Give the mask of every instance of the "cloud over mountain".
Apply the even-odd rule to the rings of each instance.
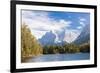
[[[38,38],[42,37],[44,34],[45,33],[48,31],[61,31],[65,28],[70,27],[71,21],[66,20],[62,19],[58,20],[54,20],[54,19],[49,17],[49,13],[47,12],[40,12],[40,13],[32,11],[22,11],[22,15],[23,13],[22,18],[22,22],[24,22],[29,26],[33,33],[34,35],[35,33],[36,31],[36,35],[35,36]]]
[[[89,21],[87,21],[89,17],[89,16],[88,12],[86,15],[86,13],[82,13],[66,12],[62,12],[46,11],[38,11],[32,10],[34,11],[30,10],[22,10],[22,24],[24,23],[29,26],[29,29],[30,27],[32,33],[37,39],[41,39],[45,36],[47,36],[47,33],[51,31],[52,31],[52,34],[49,36],[48,37],[52,36],[53,34],[55,37],[54,41],[55,43],[59,42],[64,41],[68,43],[70,43],[74,41],[80,34],[82,30],[86,24],[87,23],[89,23]]]

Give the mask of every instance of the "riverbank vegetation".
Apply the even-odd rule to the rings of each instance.
[[[43,50],[41,45],[40,44],[33,35],[32,35],[30,30],[27,25],[23,24],[21,27],[21,59],[23,59],[25,57],[30,57],[39,55],[43,54]]]
[[[90,44],[88,43],[84,43],[86,44],[78,45],[74,44],[70,44],[58,45],[52,45],[44,46],[43,50],[43,54],[58,54],[71,53],[83,53],[90,52]]]
[[[24,60],[22,59],[27,58],[37,56],[44,54],[60,54],[75,53],[87,53],[88,52],[89,54],[90,50],[90,43],[88,42],[89,43],[80,44],[80,45],[73,43],[70,44],[66,43],[62,45],[46,45],[44,46],[40,44],[32,34],[30,29],[29,29],[27,25],[23,24],[22,26],[21,24],[21,60]]]

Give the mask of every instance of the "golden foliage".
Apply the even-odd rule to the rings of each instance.
[[[27,25],[23,24],[22,26],[21,24],[21,57],[27,57],[34,56],[42,54],[42,52],[43,50],[41,46],[34,36],[32,35],[30,30]]]

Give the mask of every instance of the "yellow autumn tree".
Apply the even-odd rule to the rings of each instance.
[[[43,51],[42,46],[40,44],[32,34],[30,29],[29,29],[27,25],[25,25],[25,23],[21,25],[21,57],[24,58],[22,57],[27,57],[34,56],[41,55]]]

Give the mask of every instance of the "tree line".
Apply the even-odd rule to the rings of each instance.
[[[73,43],[70,44],[66,43],[62,45],[49,45],[43,46],[36,40],[35,36],[32,35],[31,31],[28,26],[24,23],[24,24],[21,25],[21,58],[23,61],[24,57],[26,58],[27,57],[31,57],[40,55],[45,54],[58,54],[73,53],[81,53],[79,52],[85,53],[86,52],[90,52],[90,45],[88,41],[88,43],[80,44],[82,45],[77,45]]]
[[[84,43],[86,44],[78,45],[74,44],[70,44],[58,45],[47,45],[43,47],[43,54],[59,54],[72,53],[81,53],[79,52],[83,53],[90,52],[90,44],[88,43]]]
[[[31,31],[27,25],[25,25],[25,23],[21,25],[21,56],[22,58],[27,57],[35,56],[43,54],[43,50],[41,45],[31,33]]]

